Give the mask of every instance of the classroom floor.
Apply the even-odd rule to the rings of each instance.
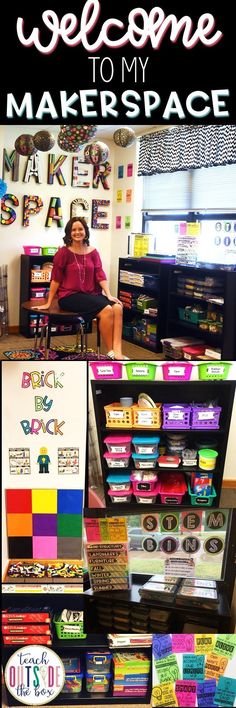
[[[27,338],[19,334],[11,334],[7,335],[3,335],[0,339],[0,360],[5,360],[4,351],[20,349],[28,349],[33,347],[34,338]],[[163,359],[162,354],[153,352],[128,342],[123,341],[123,351],[124,355],[133,360],[154,360]],[[75,342],[75,335],[68,335],[66,336],[57,336],[51,339],[51,347],[60,345],[67,346],[74,346]],[[92,333],[88,335],[88,346],[95,350],[96,350],[96,333]],[[101,354],[105,354],[105,350],[103,346],[101,346]]]

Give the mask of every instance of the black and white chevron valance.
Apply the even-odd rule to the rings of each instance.
[[[174,128],[166,129],[140,137],[140,145],[138,169],[138,175],[143,176],[171,172],[223,165],[236,163],[236,125],[208,125],[206,126],[181,126]]]

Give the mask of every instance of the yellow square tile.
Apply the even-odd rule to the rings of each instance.
[[[32,489],[32,513],[57,513],[57,490],[53,489],[49,490],[41,489],[36,489],[38,490]]]

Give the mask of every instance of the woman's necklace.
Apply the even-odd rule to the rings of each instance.
[[[86,258],[85,254],[77,254],[79,255],[83,255],[83,261],[82,265],[78,264],[80,263],[78,262],[74,251],[72,251],[77,267],[79,271],[81,284],[83,285],[85,281],[85,276],[86,262]]]

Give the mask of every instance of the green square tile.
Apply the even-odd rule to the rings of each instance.
[[[82,538],[82,515],[78,514],[58,514],[57,525],[57,533],[58,537],[71,537]]]

